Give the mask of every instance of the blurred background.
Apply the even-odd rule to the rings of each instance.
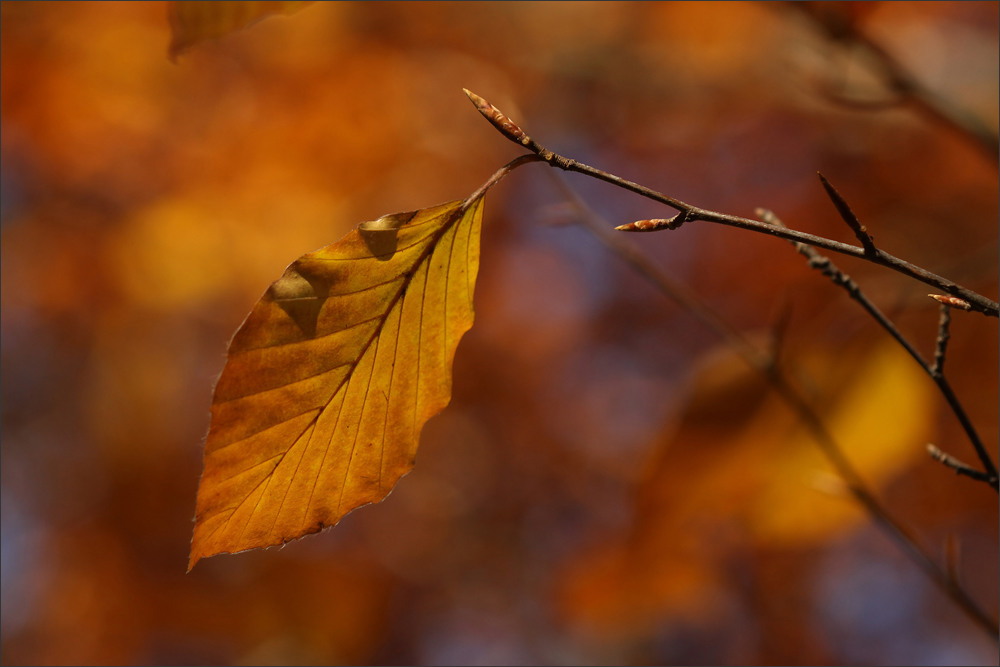
[[[355,511],[334,528],[278,549],[211,558],[185,574],[209,404],[229,338],[271,281],[296,257],[334,241],[363,220],[465,197],[519,151],[476,114],[461,87],[482,94],[550,149],[706,208],[748,217],[767,206],[794,228],[853,243],[815,176],[821,170],[849,201],[882,248],[995,299],[998,293],[997,155],[897,97],[862,50],[832,40],[805,11],[762,3],[319,3],[193,48],[171,63],[166,3],[4,3],[2,9],[2,655],[3,664],[465,664],[740,663],[997,664],[997,644],[953,605],[859,510],[791,414],[716,336],[589,235],[546,166],[520,168],[487,196],[475,326],[458,347],[452,404],[424,428],[416,467],[384,502]],[[997,494],[928,460],[926,442],[975,464],[972,448],[929,379],[860,309],[781,240],[701,223],[625,239],[752,339],[766,345],[785,321],[781,357],[884,503],[941,563],[950,549],[962,584],[994,619],[998,604]],[[998,3],[826,3],[822,9],[878,42],[930,89],[998,132]],[[947,373],[991,453],[998,453],[998,320],[955,311]],[[833,257],[930,357],[938,315],[927,286],[851,258]],[[649,201],[579,175],[564,179],[609,226],[673,213]]]

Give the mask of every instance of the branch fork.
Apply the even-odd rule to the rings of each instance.
[[[933,368],[865,296],[855,282],[819,253],[813,246],[864,259],[889,268],[948,293],[947,297],[930,295],[950,307],[964,307],[994,317],[1000,317],[1000,305],[953,282],[881,251],[838,192],[820,175],[821,182],[841,215],[861,243],[859,247],[788,229],[771,212],[758,210],[763,222],[701,209],[640,185],[557,154],[540,145],[504,114],[486,100],[466,89],[466,93],[483,116],[507,138],[530,150],[537,158],[563,170],[585,174],[662,203],[678,211],[673,218],[642,220],[617,227],[618,231],[643,232],[675,229],[687,221],[702,220],[769,234],[793,242],[797,250],[809,259],[809,264],[843,287],[881,323],[928,373],[938,386],[972,441],[987,472],[981,472],[930,446],[932,455],[959,473],[987,483],[997,490],[996,468],[942,373],[947,339],[942,342],[939,327],[939,343]],[[615,236],[596,224],[588,225],[596,236],[654,282],[709,323],[714,324],[750,365],[765,374],[775,390],[803,419],[813,433],[821,449],[843,478],[851,494],[890,537],[894,538],[924,572],[949,595],[956,604],[994,637],[998,635],[997,625],[957,583],[949,567],[943,570],[921,546],[913,533],[893,518],[880,504],[832,438],[820,419],[783,375],[771,355],[764,358],[738,334],[694,298],[675,291],[669,278],[664,277],[638,253],[614,240]]]
[[[645,221],[624,225],[622,231],[654,231],[675,229],[685,222],[700,220],[758,232],[864,259],[891,269],[932,286],[970,305],[970,309],[994,317],[1000,317],[1000,305],[947,279],[895,257],[876,248],[872,239],[836,190],[821,176],[825,188],[844,219],[849,224],[861,243],[860,247],[785,228],[781,228],[759,221],[702,209],[646,187],[563,156],[547,149],[529,136],[512,120],[483,98],[464,88],[467,95],[482,115],[508,139],[526,148],[552,166],[568,171],[579,173],[604,181],[666,205],[678,211],[675,218]]]
[[[864,249],[865,256],[871,259],[877,259],[881,253],[876,247],[872,238],[868,233],[866,227],[862,225],[845,200],[821,173],[817,173],[820,181],[843,219],[853,231]]]

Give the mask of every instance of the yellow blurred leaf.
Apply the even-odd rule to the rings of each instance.
[[[281,544],[334,524],[352,509],[384,498],[400,478],[412,468],[422,425],[450,401],[452,363],[459,340],[473,323],[473,293],[478,267],[482,196],[474,200],[456,201],[423,210],[391,215],[361,225],[338,242],[297,259],[261,298],[231,341],[228,360],[215,389],[189,567],[205,556]]]
[[[146,307],[165,310],[200,303],[217,296],[229,287],[233,277],[234,262],[226,253],[229,242],[222,224],[211,224],[213,211],[207,210],[201,202],[174,196],[156,203],[135,213],[129,221],[116,229],[108,244],[107,261],[114,267],[119,285],[132,302]]]
[[[206,1],[174,0],[169,3],[168,15],[172,33],[172,37],[168,52],[171,61],[191,47],[202,41],[221,37],[231,32],[247,27],[269,15],[276,14],[289,15],[312,3],[308,1],[243,1],[221,0]]]
[[[689,402],[676,425],[667,425],[659,454],[637,492],[636,522],[627,539],[582,553],[564,567],[559,599],[567,619],[592,633],[619,636],[642,632],[672,614],[697,617],[716,601],[731,552],[752,547],[765,550],[810,548],[835,540],[868,518],[848,492],[793,413],[762,379],[728,350],[707,357],[693,383]],[[924,443],[929,439],[933,415],[933,385],[903,349],[889,340],[864,354],[817,352],[802,359],[835,397],[831,407],[820,412],[840,446],[865,480],[877,490],[924,455]]]
[[[916,461],[926,457],[925,450],[933,415],[933,385],[903,349],[889,340],[858,363],[861,369],[826,421],[836,441],[865,479],[876,489]],[[799,430],[784,446],[771,465],[770,480],[749,511],[750,522],[758,538],[772,544],[806,545],[823,542],[867,517],[858,504],[850,496],[804,430]]]

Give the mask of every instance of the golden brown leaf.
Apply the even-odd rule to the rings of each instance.
[[[270,286],[231,341],[228,360],[215,389],[189,567],[205,556],[281,544],[334,524],[353,508],[384,499],[398,480],[412,468],[422,425],[450,401],[452,363],[459,339],[473,325],[473,289],[478,269],[482,197],[391,215],[363,224],[335,244],[300,257]]]
[[[247,27],[270,14],[280,14],[289,15],[312,3],[308,1],[241,1],[225,0],[211,1],[175,0],[169,3],[169,20],[172,32],[172,37],[168,53],[172,60],[192,46],[202,41],[221,37],[229,33]]]

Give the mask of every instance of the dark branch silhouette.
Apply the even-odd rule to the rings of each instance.
[[[994,317],[1000,317],[1000,306],[995,302],[952,281],[879,250],[872,255],[863,247],[854,246],[817,236],[748,219],[703,209],[683,202],[651,189],[552,152],[533,139],[494,106],[471,91],[464,90],[482,114],[508,139],[523,146],[554,167],[591,176],[674,208],[679,212],[671,219],[639,221],[616,227],[620,231],[648,232],[678,228],[684,223],[698,220],[731,226],[767,234],[795,242],[799,242],[867,260],[886,267],[925,283],[969,303],[972,310]]]
[[[675,279],[648,258],[623,237],[610,230],[607,222],[589,206],[558,176],[555,180],[565,196],[578,209],[580,222],[608,249],[622,259],[669,298],[677,303],[728,344],[745,363],[764,377],[783,401],[801,420],[820,449],[843,480],[850,494],[862,505],[877,527],[893,540],[936,585],[982,628],[996,638],[998,631],[997,624],[946,571],[939,567],[927,550],[920,546],[915,534],[889,514],[858,473],[816,411],[795,387],[788,372],[778,362],[776,352],[768,353],[759,349],[685,285]]]
[[[841,286],[857,302],[907,351],[936,384],[971,441],[986,472],[974,478],[987,483],[998,491],[997,469],[970,420],[943,373],[943,368],[947,342],[949,337],[948,327],[950,323],[949,305],[941,304],[942,313],[939,328],[934,365],[929,364],[915,347],[863,292],[854,280],[844,273],[826,257],[807,244],[795,243],[796,250],[807,258],[810,267],[818,270],[835,284]],[[766,222],[780,227],[784,224],[770,211],[757,208],[757,214]]]
[[[774,390],[799,417],[825,456],[844,481],[851,494],[865,509],[878,527],[899,545],[915,564],[975,622],[994,637],[1000,635],[997,624],[920,545],[914,533],[887,512],[847,458],[817,413],[801,395],[776,363],[773,355],[760,351],[689,291],[681,287],[640,253],[596,220],[596,214],[583,215],[587,227],[604,244],[628,262],[669,296],[683,305],[728,342],[745,362],[766,377]],[[931,285],[968,304],[972,310],[1000,318],[1000,307],[994,302],[951,281],[878,250],[840,195],[829,184],[825,185],[844,216],[863,243],[862,247],[853,246],[776,225],[705,210],[552,152],[533,139],[498,109],[481,97],[466,89],[465,93],[484,117],[509,140],[519,144],[553,167],[584,174],[626,189],[674,208],[679,212],[670,219],[641,221],[620,226],[615,230],[643,232],[677,228],[689,221],[702,220],[765,233],[805,246],[816,246],[867,260],[887,267]],[[864,302],[904,347],[931,375],[977,446],[995,483],[995,469],[973,428],[942,374],[934,375],[926,362],[880,311],[865,298]],[[834,266],[835,273],[846,279],[840,283],[862,297],[861,291]],[[577,198],[573,197],[581,211],[589,210]]]

